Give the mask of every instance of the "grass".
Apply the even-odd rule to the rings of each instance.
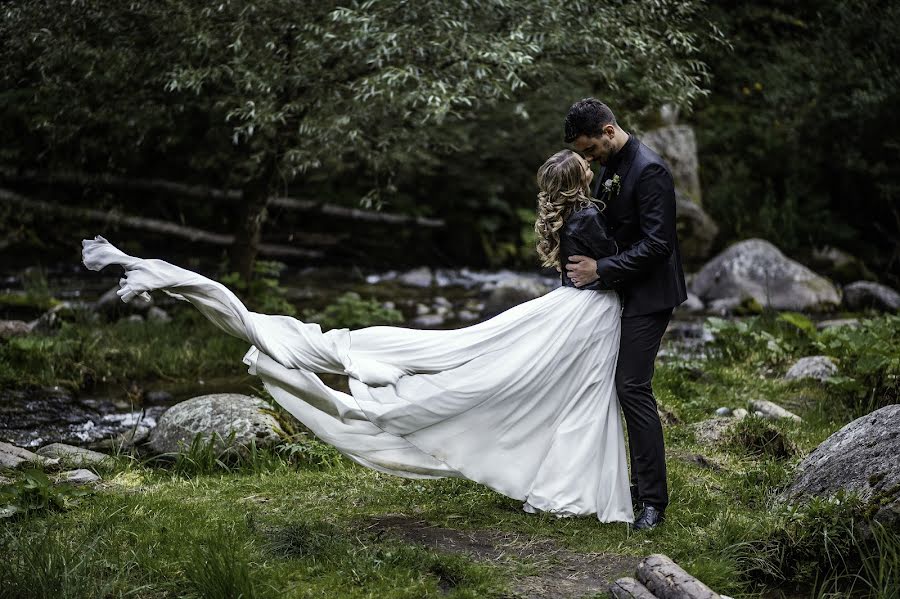
[[[860,527],[867,509],[854,497],[825,498],[794,509],[775,501],[801,458],[865,408],[851,394],[854,386],[782,381],[780,374],[816,340],[783,337],[774,331],[781,351],[768,352],[769,339],[756,330],[756,349],[751,342],[703,363],[660,363],[654,381],[656,397],[682,421],[665,429],[671,502],[665,526],[648,534],[634,534],[621,524],[601,525],[594,518],[559,519],[522,513],[519,503],[471,482],[457,479],[406,480],[357,467],[331,448],[300,433],[276,450],[251,449],[243,454],[225,456],[199,440],[173,460],[141,460],[123,451],[97,470],[105,482],[100,489],[64,510],[38,510],[6,522],[0,535],[0,553],[11,557],[0,561],[0,597],[509,597],[514,577],[548,568],[548,563],[514,557],[491,563],[406,542],[373,526],[378,517],[396,513],[446,529],[505,531],[526,544],[531,539],[548,539],[574,552],[638,556],[664,552],[715,590],[734,597],[780,596],[831,597],[843,593],[897,599],[900,540],[896,531]],[[720,405],[738,409],[757,397],[774,401],[803,416],[803,422],[770,424],[751,417],[718,446],[699,445],[689,425],[709,417]],[[170,377],[207,376],[233,357],[224,341],[210,337],[183,362],[147,351],[140,359],[166,364]],[[62,332],[69,339],[107,339],[106,366],[126,339],[140,345],[158,334],[168,342],[155,346],[161,351],[186,352],[174,334],[148,324],[120,336],[104,330]],[[118,377],[150,376],[153,370],[131,357]],[[183,321],[172,330],[184,332],[198,323]],[[843,356],[842,370],[853,374],[849,354]],[[713,468],[687,458],[701,453]]]

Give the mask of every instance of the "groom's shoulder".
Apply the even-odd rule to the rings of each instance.
[[[640,140],[639,141],[637,154],[639,160],[642,164],[642,166],[648,166],[652,164],[663,166],[668,172],[669,166],[661,156]]]

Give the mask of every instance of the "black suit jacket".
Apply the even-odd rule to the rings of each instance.
[[[661,157],[632,135],[606,170],[599,175],[593,192],[595,196],[607,204],[604,213],[608,231],[618,244],[621,252],[613,256],[597,257],[598,282],[585,287],[591,289],[616,289],[623,298],[623,316],[642,315],[676,307],[687,299],[686,287],[676,231],[675,198],[674,181],[667,166]],[[604,181],[612,179],[615,175],[619,176],[619,189],[605,192]]]

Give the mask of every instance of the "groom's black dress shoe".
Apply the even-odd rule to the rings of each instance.
[[[650,505],[645,505],[641,514],[633,524],[632,528],[636,530],[647,530],[655,528],[664,522],[664,512]]]

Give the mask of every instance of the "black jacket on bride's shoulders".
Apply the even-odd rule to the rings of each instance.
[[[568,277],[564,265],[570,255],[584,255],[598,259],[618,254],[617,244],[613,238],[607,234],[607,230],[603,215],[596,203],[592,202],[585,207],[572,213],[566,220],[563,227],[560,231],[560,241],[559,254],[563,269],[561,273],[562,286],[575,287],[574,283]]]

